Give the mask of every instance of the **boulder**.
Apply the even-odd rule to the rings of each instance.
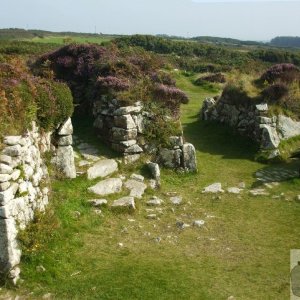
[[[195,147],[191,144],[189,143],[185,143],[182,148],[183,156],[183,166],[185,169],[185,170],[194,172],[197,171],[197,164]]]
[[[113,127],[112,130],[112,139],[115,141],[125,141],[132,140],[136,139],[137,135],[137,129],[126,129],[115,127]]]
[[[72,145],[73,142],[72,135],[68,135],[66,136],[59,136],[57,140],[57,145],[62,146],[67,146]]]
[[[213,184],[212,184],[204,188],[205,189],[201,192],[204,193],[222,193],[225,191],[222,188],[222,187],[221,183],[215,183]]]
[[[88,189],[89,192],[94,193],[101,196],[109,195],[111,194],[118,193],[122,190],[122,186],[123,184],[121,179],[119,178],[108,178],[110,179],[106,179],[89,188]]]
[[[268,125],[262,125],[260,126],[261,130],[261,145],[262,149],[271,150],[271,149],[275,149],[279,146],[280,142],[280,140],[277,133],[276,128],[272,127]]]
[[[107,176],[110,175],[118,170],[118,165],[116,161],[112,159],[104,159],[106,160],[101,160],[96,163],[91,167],[87,170],[87,178],[90,180],[100,177],[102,178]]]
[[[22,147],[19,145],[15,145],[13,146],[9,146],[5,148],[2,152],[2,154],[14,157],[20,156],[22,153]]]
[[[136,127],[136,125],[131,115],[129,114],[125,115],[117,116],[114,117],[114,122],[115,126],[120,128],[127,129],[135,129]]]
[[[137,113],[141,112],[142,108],[141,106],[127,106],[125,107],[121,107],[114,111],[114,115],[117,116],[125,115],[133,113]]]
[[[89,203],[93,206],[96,207],[100,207],[106,205],[107,205],[107,200],[105,199],[91,199],[93,200],[89,200],[88,203]]]
[[[113,208],[124,208],[135,209],[135,204],[134,197],[130,197],[124,197],[114,201],[111,206]]]
[[[74,155],[72,146],[59,146],[57,149],[56,153],[56,157],[54,157],[53,161],[57,168],[64,174],[66,178],[76,178],[76,171],[74,159]]]
[[[13,168],[5,164],[1,163],[0,164],[0,174],[11,174],[13,172]]]
[[[130,154],[142,153],[143,151],[143,149],[138,145],[136,144],[131,146],[124,150],[126,151],[123,152]]]
[[[277,129],[279,137],[284,140],[287,139],[300,135],[300,122],[295,121],[292,119],[283,115],[279,115],[278,118]]]
[[[10,187],[6,190],[2,192],[0,192],[0,206],[6,205],[6,204],[14,198],[17,192],[19,185],[16,183],[12,183]]]
[[[132,179],[137,181],[142,182],[144,181],[144,177],[141,175],[137,174],[133,174],[129,177]]]
[[[13,146],[19,144],[22,138],[22,136],[8,136],[4,137],[4,141],[3,139],[4,144],[11,146]]]
[[[124,163],[125,165],[134,163],[135,162],[139,160],[141,156],[140,154],[136,154],[128,155],[130,154],[125,154],[124,157]]]
[[[11,165],[12,163],[12,157],[10,156],[4,155],[0,155],[0,162],[4,164]]]
[[[158,164],[157,163],[149,162],[147,165],[150,171],[152,176],[154,179],[159,181],[160,179],[160,169]]]
[[[130,196],[138,198],[140,198],[143,196],[144,192],[147,187],[145,184],[139,181],[131,179],[127,180],[124,184],[126,188],[130,190]]]
[[[71,118],[68,118],[59,128],[57,132],[58,135],[72,135],[73,133],[73,128]]]
[[[175,150],[171,149],[163,148],[159,151],[159,160],[162,165],[168,168],[177,168],[181,166],[181,157],[182,151],[179,149]]]

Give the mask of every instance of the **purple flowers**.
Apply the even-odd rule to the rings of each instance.
[[[166,100],[173,100],[173,101],[185,104],[188,103],[189,99],[187,95],[182,91],[179,89],[175,87],[169,86],[162,84],[160,84],[156,86],[154,91],[156,96],[161,99]]]
[[[97,78],[97,85],[101,88],[109,90],[119,91],[123,91],[128,89],[129,87],[130,86],[128,81],[112,76],[102,77],[101,76]]]
[[[282,63],[284,64],[277,64],[268,69],[261,77],[260,79],[263,81],[267,81],[268,83],[272,83],[276,81],[276,80],[280,80],[284,82],[291,82],[295,80],[300,80],[300,69],[294,65],[292,64],[286,63]]]

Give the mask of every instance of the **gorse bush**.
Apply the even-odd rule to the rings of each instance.
[[[12,57],[5,63],[0,63],[0,128],[0,134],[19,134],[30,127],[32,121],[37,121],[39,126],[46,130],[50,130],[54,128],[72,114],[73,110],[72,96],[69,89],[65,84],[49,79],[44,79],[33,76],[21,58]]]

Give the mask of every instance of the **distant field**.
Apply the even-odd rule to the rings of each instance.
[[[36,37],[32,39],[25,39],[26,41],[30,41],[38,43],[48,43],[63,44],[75,42],[78,43],[92,43],[101,44],[105,42],[107,42],[113,39],[113,37],[106,37],[108,36],[102,37],[83,37],[85,36],[79,37],[78,37],[58,36],[50,36],[46,37],[42,37],[44,38]]]

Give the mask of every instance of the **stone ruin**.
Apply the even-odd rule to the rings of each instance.
[[[94,102],[93,106],[94,126],[105,141],[116,151],[123,155],[125,163],[133,162],[139,159],[142,153],[152,154],[155,160],[164,167],[176,169],[183,169],[186,171],[197,171],[197,165],[194,145],[185,142],[183,136],[170,136],[169,148],[163,148],[149,144],[146,140],[144,134],[147,129],[147,124],[152,121],[151,112],[145,110],[141,102],[137,102],[130,106],[123,106],[115,99],[109,102],[104,96],[101,101]]]
[[[73,130],[70,118],[53,132],[40,133],[34,122],[31,130],[22,136],[6,136],[3,141],[4,147],[0,152],[0,276],[10,279],[13,283],[17,282],[20,272],[18,265],[20,263],[21,251],[18,244],[17,237],[19,231],[24,230],[33,219],[37,211],[44,212],[47,205],[50,185],[48,170],[44,157],[44,153],[52,150],[54,157],[52,162],[57,168],[61,174],[68,178],[76,178],[76,172],[72,145],[72,136]]]
[[[213,98],[207,98],[204,101],[200,114],[200,119],[207,121],[214,121],[226,124],[232,127],[242,135],[247,136],[258,143],[262,151],[269,151],[269,160],[280,155],[280,151],[278,149],[281,141],[300,135],[300,122],[298,122],[289,117],[282,115],[270,116],[269,108],[267,103],[253,104],[255,103],[247,103],[233,104],[221,98],[218,101]]]

